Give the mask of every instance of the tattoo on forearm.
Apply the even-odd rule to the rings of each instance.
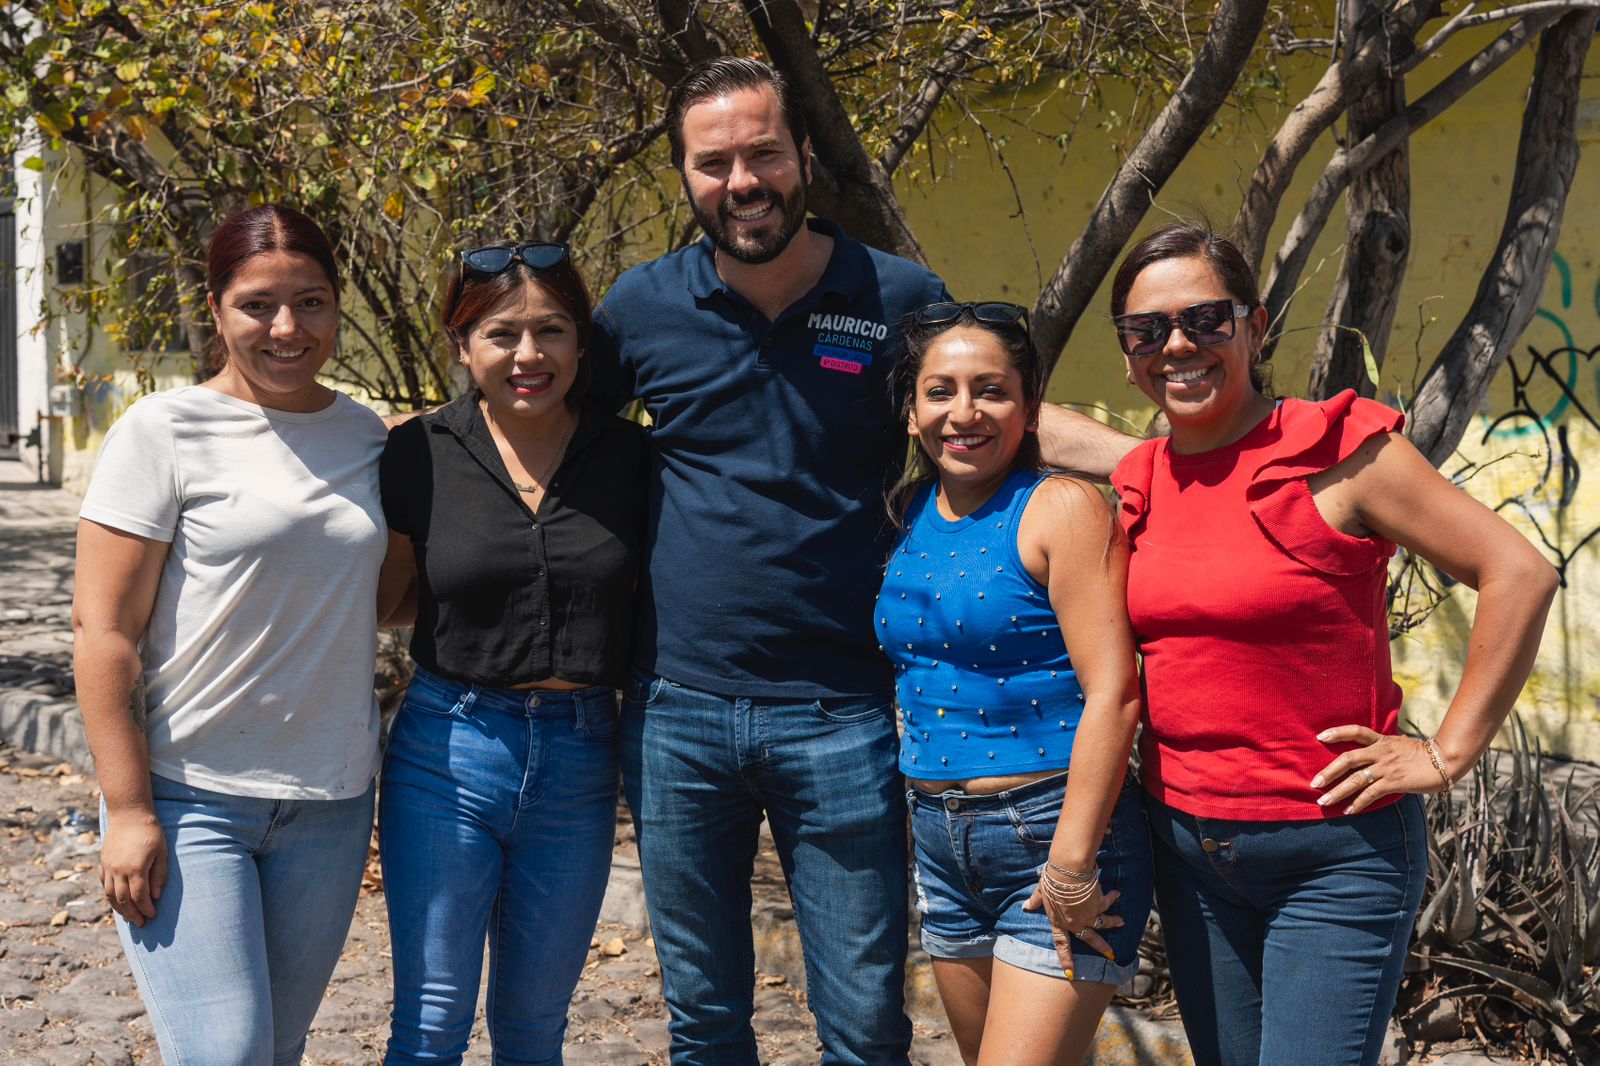
[[[129,696],[129,712],[136,725],[143,730],[147,727],[147,710],[145,681],[142,675],[136,679]]]

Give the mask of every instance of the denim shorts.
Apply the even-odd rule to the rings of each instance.
[[[932,795],[913,788],[907,792],[915,849],[916,905],[921,918],[921,945],[932,957],[945,959],[993,957],[1021,969],[1059,978],[1063,975],[1051,927],[1044,911],[1024,911],[1045,863],[1064,800],[1066,773],[997,793],[974,795],[955,789]],[[1074,980],[1122,985],[1137,973],[1138,947],[1150,911],[1153,892],[1153,861],[1141,790],[1131,776],[1124,782],[1097,857],[1103,891],[1123,893],[1108,913],[1124,918],[1124,926],[1100,931],[1116,956],[1114,963],[1073,937]]]

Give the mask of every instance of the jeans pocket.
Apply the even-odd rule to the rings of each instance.
[[[1026,846],[1046,850],[1050,848],[1061,813],[1063,796],[1058,795],[1051,797],[1042,797],[1027,803],[1015,804],[1007,808],[1007,814],[1018,840]]]
[[[892,701],[876,696],[864,697],[855,696],[851,697],[826,697],[813,702],[812,711],[826,721],[840,725],[863,723],[882,720],[892,712]]]
[[[618,712],[615,696],[608,692],[604,698],[596,698],[582,701],[578,706],[577,726],[589,739],[608,741],[614,740],[617,734]]]
[[[452,719],[463,717],[476,695],[469,686],[447,686],[439,683],[427,684],[413,683],[406,691],[400,714],[416,714],[434,718]]]

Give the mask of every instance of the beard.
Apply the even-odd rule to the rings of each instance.
[[[781,196],[775,191],[763,188],[743,198],[728,196],[718,203],[715,213],[704,212],[691,198],[691,208],[699,224],[711,239],[716,248],[743,263],[753,265],[770,262],[783,252],[805,221],[807,201],[804,183],[797,183],[789,195]],[[733,209],[771,202],[774,208],[761,229],[749,232],[731,219]]]

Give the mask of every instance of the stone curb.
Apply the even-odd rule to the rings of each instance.
[[[75,700],[47,696],[24,689],[0,686],[0,738],[15,747],[60,759],[82,772],[93,772],[93,765],[81,717]]]

